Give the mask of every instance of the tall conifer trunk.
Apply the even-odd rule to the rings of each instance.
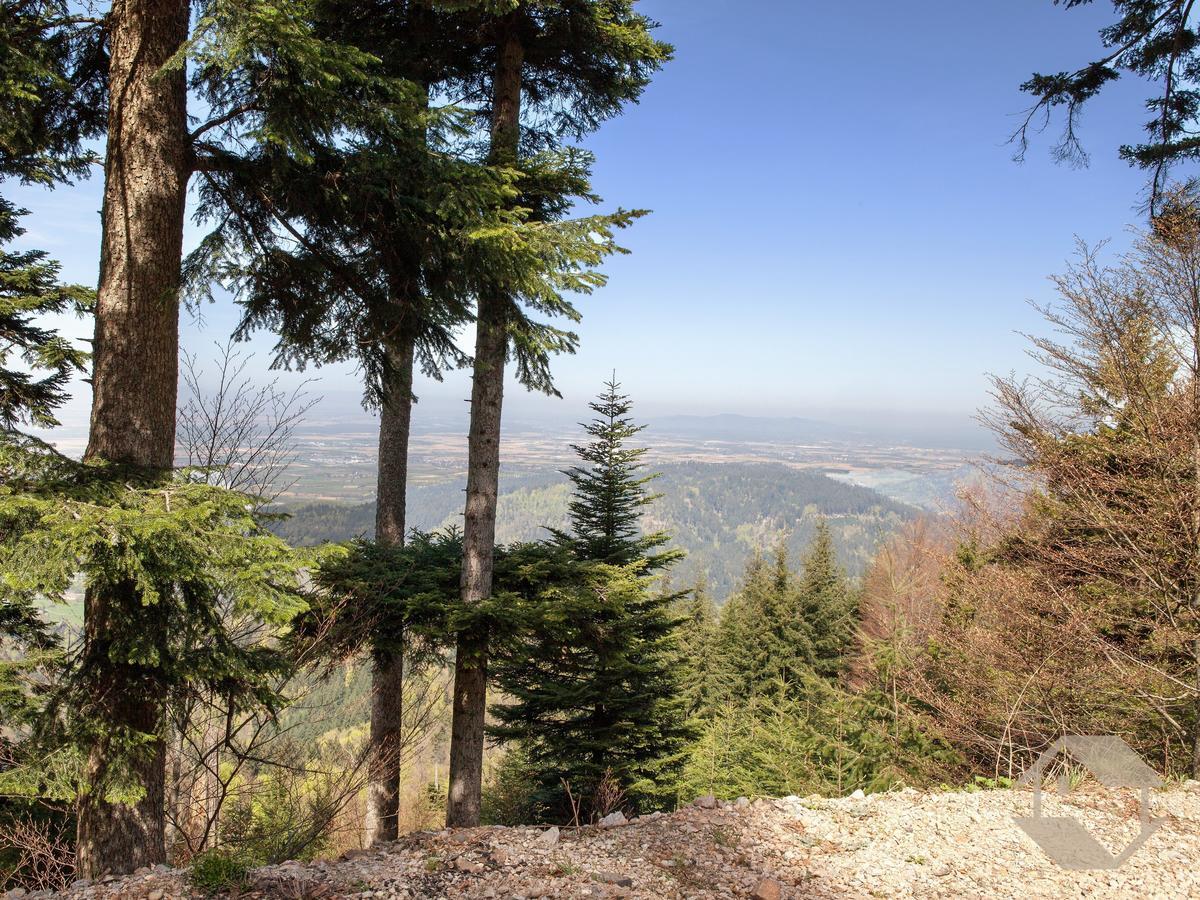
[[[498,290],[479,296],[468,449],[468,477],[463,540],[464,546],[461,597],[464,606],[476,606],[491,594],[499,468],[499,448],[505,367],[508,345],[506,314],[512,299]],[[486,635],[459,635],[456,656],[446,825],[453,827],[477,826],[480,817],[488,655]],[[494,81],[490,162],[499,165],[516,165],[519,155],[520,117],[524,51],[518,31],[522,9],[507,15],[499,43]]]
[[[183,71],[160,72],[164,63],[179,50],[189,31],[187,0],[116,0],[111,13],[109,86],[110,102],[106,155],[100,278],[95,322],[91,427],[87,456],[140,466],[166,469],[173,465],[178,371],[179,294],[184,208],[190,168],[186,121],[186,91]]]
[[[375,654],[373,667],[367,807],[365,837],[367,845],[398,838],[399,790],[402,739],[404,658],[402,650]],[[406,490],[412,399],[414,349],[411,338],[404,337],[387,348],[392,374],[384,386],[379,436],[376,527],[376,540],[381,543],[400,544],[404,542],[406,526]]]
[[[100,276],[93,350],[93,401],[87,458],[153,469],[168,469],[173,465],[177,382],[179,290],[184,209],[189,168],[184,71],[161,71],[187,38],[189,10],[187,0],[114,0],[109,18],[109,109]],[[144,607],[132,583],[91,589],[86,597],[83,660],[94,717],[107,731],[90,747],[78,809],[77,874],[93,878],[105,872],[122,873],[164,861],[164,749],[162,695],[155,668],[114,661],[129,638],[154,647],[165,643],[166,623],[160,606]],[[113,730],[155,736],[132,760],[129,774],[145,794],[134,803],[110,802],[104,793],[118,773]]]
[[[403,247],[396,262],[403,275],[392,278],[392,301],[402,304],[397,338],[383,340],[391,370],[388,382],[383,384],[377,470],[377,503],[375,536],[376,542],[403,545],[406,535],[406,491],[413,394],[413,373],[415,350],[415,304],[420,301],[418,281],[419,259],[408,258]],[[365,836],[366,846],[398,839],[399,797],[403,735],[404,652],[402,648],[383,653],[376,652],[372,675],[372,694]],[[418,5],[412,12],[412,38],[414,47],[423,43],[430,10]],[[429,85],[425,83],[425,103],[428,107]],[[425,81],[423,73],[412,72],[411,76]]]

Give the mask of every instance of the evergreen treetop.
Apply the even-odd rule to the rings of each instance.
[[[555,531],[556,539],[572,546],[582,559],[622,566],[642,561],[648,571],[662,568],[679,557],[678,551],[652,552],[670,540],[664,532],[642,535],[640,524],[642,513],[659,496],[647,492],[646,487],[657,475],[641,475],[646,447],[629,447],[627,443],[647,426],[635,424],[629,414],[633,404],[629,397],[620,393],[620,384],[614,380],[606,382],[604,391],[589,406],[598,416],[581,427],[593,440],[586,444],[573,444],[572,449],[587,466],[574,466],[563,471],[572,482],[573,492],[569,505],[570,532]]]
[[[802,615],[794,577],[789,571],[786,544],[780,541],[770,562],[757,553],[748,565],[742,586],[726,605],[720,628],[723,653],[734,677],[732,683],[739,696],[783,689],[794,690],[808,672],[812,656],[811,636]]]
[[[579,138],[597,129],[602,122],[618,114],[627,103],[636,102],[654,74],[673,57],[674,47],[652,36],[659,23],[636,11],[636,0],[468,0],[458,22],[464,31],[482,36],[475,57],[449,79],[457,95],[463,96],[465,106],[479,109],[481,122],[490,122],[492,95],[490,82],[499,29],[515,26],[523,49],[523,150],[531,155],[555,145],[560,137]]]
[[[485,229],[498,240],[477,245],[484,255],[474,269],[481,274],[477,292],[500,304],[497,321],[503,321],[519,381],[530,389],[557,395],[549,369],[552,355],[575,352],[578,336],[537,316],[576,322],[581,317],[568,295],[591,293],[607,280],[596,268],[609,254],[626,252],[612,240],[615,232],[646,212],[621,210],[607,215],[570,218],[578,205],[599,203],[590,185],[591,154],[566,141],[588,133],[638,99],[654,73],[670,59],[674,48],[651,37],[657,23],[635,11],[635,0],[456,0],[442,5],[455,11],[455,31],[474,41],[459,67],[447,70],[443,91],[461,100],[462,108],[474,111],[473,158],[517,172],[517,195],[509,200],[507,212],[529,226],[508,238],[503,230]],[[502,46],[519,46],[520,122],[515,140],[492,141],[494,81]]]
[[[685,713],[689,716],[704,715],[716,706],[716,698],[722,690],[721,677],[724,670],[718,642],[718,612],[709,595],[704,581],[700,580],[676,606],[680,622],[676,636],[681,694]]]
[[[831,679],[840,677],[845,671],[855,635],[857,606],[856,599],[837,560],[827,522],[820,520],[803,563],[803,574],[799,589],[802,604],[801,613],[811,645],[811,666],[818,675]]]
[[[914,780],[923,781],[962,762],[924,719],[877,691],[852,692],[840,680],[852,630],[843,624],[853,620],[852,593],[836,563],[828,528],[820,521],[800,577],[791,572],[782,541],[771,560],[756,552],[748,564],[742,585],[721,609],[710,651],[703,659],[690,652],[684,666],[685,696],[703,698],[698,706],[693,700],[688,712],[702,733],[689,747],[680,781],[682,798],[711,792],[719,796],[821,793],[843,795],[859,787],[871,792]],[[690,649],[704,628],[703,606],[695,603],[682,631]],[[703,685],[716,686],[705,694]]]

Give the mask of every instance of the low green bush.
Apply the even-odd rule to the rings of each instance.
[[[193,859],[190,870],[189,879],[193,886],[209,894],[244,888],[249,880],[249,873],[256,863],[243,851],[218,848],[198,855]]]

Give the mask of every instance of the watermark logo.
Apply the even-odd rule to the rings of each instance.
[[[1015,823],[1061,868],[1076,871],[1118,868],[1132,856],[1165,821],[1150,816],[1150,790],[1162,784],[1158,775],[1120,738],[1112,736],[1064,736],[1047,749],[1018,781],[1033,788],[1032,816],[1014,818]],[[1125,848],[1115,855],[1095,838],[1082,823],[1073,817],[1042,816],[1042,785],[1047,767],[1061,755],[1073,759],[1108,789],[1134,789],[1138,791],[1139,832]],[[1063,774],[1057,781],[1059,796],[1066,795],[1070,789],[1069,779]]]

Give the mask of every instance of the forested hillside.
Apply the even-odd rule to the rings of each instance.
[[[867,489],[812,472],[777,464],[673,463],[655,467],[662,474],[651,486],[660,495],[645,514],[645,528],[671,534],[672,545],[688,553],[672,572],[673,582],[683,585],[705,576],[711,593],[720,603],[734,590],[750,556],[786,535],[789,550],[796,559],[811,540],[818,517],[826,518],[840,559],[852,576],[863,572],[878,545],[901,524],[916,517],[917,510]],[[502,543],[545,538],[547,527],[561,527],[566,521],[568,482],[560,472],[502,476],[496,539]],[[274,531],[293,544],[310,545],[374,534],[375,504],[312,503],[283,508],[290,517],[272,525]],[[411,526],[426,531],[461,523],[462,485],[457,481],[409,487],[408,512]]]

